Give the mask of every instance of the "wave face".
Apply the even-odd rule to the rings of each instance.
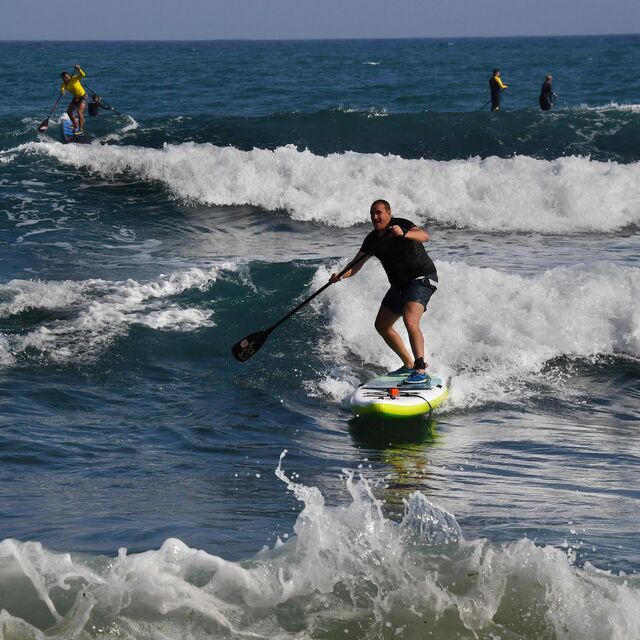
[[[109,133],[105,122],[97,123],[92,129],[101,141],[160,149],[164,144],[187,140],[198,143],[211,143],[217,146],[232,146],[247,152],[255,148],[275,149],[292,143],[300,149],[308,149],[318,156],[347,152],[392,154],[412,159],[450,160],[477,156],[483,158],[494,156],[505,158],[522,155],[548,160],[569,156],[585,156],[598,161],[612,161],[627,164],[640,161],[640,154],[634,142],[640,134],[640,105],[610,104],[595,108],[583,107],[559,108],[549,115],[530,108],[502,114],[499,122],[488,112],[463,112],[443,113],[426,110],[414,113],[400,113],[374,107],[355,109],[336,107],[315,113],[286,112],[254,117],[214,116],[207,113],[178,118],[155,118],[141,126],[134,119],[118,118],[118,131]],[[27,136],[29,128],[24,125],[17,128],[23,135],[13,137],[14,142]],[[58,130],[53,126],[52,135]]]
[[[427,110],[414,113],[400,113],[374,107],[354,108],[337,107],[313,113],[289,111],[261,116],[221,116],[205,113],[189,116],[147,119],[143,125],[129,114],[90,122],[92,134],[99,143],[154,148],[187,140],[200,144],[206,143],[248,151],[257,148],[273,150],[290,144],[323,156],[351,151],[364,154],[379,153],[413,159],[451,160],[476,156],[481,158],[527,156],[546,161],[568,156],[582,156],[602,162],[612,161],[623,164],[637,163],[640,157],[634,142],[640,134],[640,105],[611,103],[597,107],[580,106],[560,108],[552,113],[541,113],[531,108],[502,114],[499,121],[490,113],[466,112],[441,113]],[[0,114],[0,146],[7,149],[38,138],[35,132],[38,123],[35,118],[3,118]],[[60,127],[58,117],[53,117],[47,134],[38,137],[44,141],[59,141]]]
[[[640,166],[598,162],[583,158],[566,158],[550,161],[521,157],[456,160],[447,162],[428,160],[409,160],[395,156],[349,153],[324,157],[289,146],[273,150],[257,149],[245,152],[237,149],[190,143],[166,146],[160,150],[132,147],[98,147],[29,143],[18,149],[25,153],[52,156],[66,165],[114,180],[122,177],[160,183],[181,201],[213,206],[250,205],[269,210],[285,210],[296,220],[321,222],[330,226],[346,227],[365,221],[364,212],[375,195],[384,194],[397,211],[420,222],[430,220],[446,225],[489,231],[533,231],[542,233],[611,232],[640,223]]]
[[[558,638],[626,640],[640,632],[640,584],[635,577],[619,576],[587,566],[575,567],[573,550],[537,546],[525,539],[498,547],[483,539],[465,540],[455,517],[416,491],[405,500],[403,517],[398,523],[387,519],[366,478],[346,472],[345,486],[350,498],[343,507],[329,507],[318,488],[291,481],[279,464],[276,473],[303,506],[291,533],[249,559],[238,564],[190,547],[177,539],[167,539],[159,549],[131,555],[123,547],[115,558],[82,556],[50,552],[37,543],[0,542],[0,590],[14,584],[7,608],[0,615],[0,636],[5,640],[16,638],[74,637],[107,634],[129,639],[166,637],[273,638],[351,637],[356,638],[424,638],[426,633],[439,637],[508,637],[522,639]]]

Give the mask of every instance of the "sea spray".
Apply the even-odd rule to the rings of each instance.
[[[108,634],[126,638],[156,638],[160,636],[194,638],[206,635],[224,638],[302,638],[331,637],[415,639],[429,637],[556,639],[628,640],[640,631],[640,586],[637,577],[616,576],[588,565],[579,569],[568,551],[536,546],[526,538],[496,547],[483,539],[465,540],[454,516],[416,491],[405,500],[405,515],[399,523],[388,519],[366,476],[343,471],[347,502],[329,507],[319,489],[293,481],[282,468],[284,451],[275,473],[303,505],[293,529],[295,534],[237,564],[192,548],[177,539],[167,539],[160,549],[129,555],[124,548],[113,558],[54,553],[33,542],[0,541],[0,594],[13,584],[20,597],[4,598],[0,618],[0,639],[98,637]],[[21,608],[20,599],[31,604]]]

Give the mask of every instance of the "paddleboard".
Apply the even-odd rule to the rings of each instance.
[[[373,416],[392,418],[406,418],[424,415],[428,415],[445,401],[448,395],[448,390],[443,380],[436,375],[430,374],[431,379],[430,383],[417,385],[403,384],[406,374],[398,376],[380,376],[372,379],[359,386],[351,396],[350,405],[352,412],[357,416]]]
[[[91,139],[89,135],[85,132],[80,133],[74,130],[72,121],[68,117],[64,117],[61,122],[62,128],[62,143],[90,143]]]

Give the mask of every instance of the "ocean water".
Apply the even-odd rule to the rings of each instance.
[[[640,634],[640,36],[548,39],[162,43],[0,43],[0,354],[0,640],[56,638],[373,638],[634,640]],[[441,283],[423,320],[430,367],[450,380],[450,402],[428,420],[390,425],[353,420],[345,402],[359,382],[398,364],[372,327],[385,287],[384,272],[373,260],[353,279],[335,285],[276,330],[257,355],[240,365],[229,350],[240,337],[269,326],[316,289],[355,254],[369,228],[369,204],[382,196],[397,213],[427,228]],[[36,130],[57,97],[60,70],[82,63],[90,86],[119,111],[86,120],[92,145],[60,144],[60,103],[44,136]],[[508,85],[498,114],[487,112],[488,78],[496,65]],[[539,112],[536,96],[546,73],[553,73],[558,102],[550,113]]]

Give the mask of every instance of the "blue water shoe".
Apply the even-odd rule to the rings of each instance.
[[[420,373],[414,370],[404,381],[405,384],[426,384],[430,383],[431,379],[427,373]]]
[[[389,376],[407,376],[413,373],[415,369],[407,367],[405,367],[404,365],[399,368],[393,371],[388,372],[386,375]]]

